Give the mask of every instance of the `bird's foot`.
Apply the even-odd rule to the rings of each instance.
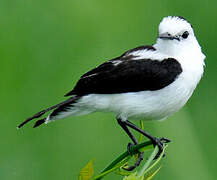
[[[164,143],[168,143],[172,141],[168,139],[163,137],[164,138],[158,138],[154,137],[152,141],[153,145],[156,146],[157,145],[159,149],[159,150],[154,159],[156,159],[154,160],[158,159],[161,154],[163,150],[163,147]],[[163,154],[163,157],[165,157],[165,154]]]
[[[127,152],[132,156],[133,155],[131,151],[131,150],[134,145],[132,143],[128,143],[127,148]]]
[[[131,171],[135,169],[136,167],[140,165],[140,164],[143,159],[143,152],[138,152],[138,157],[137,161],[134,163],[135,164],[126,168],[124,166],[123,169],[127,171]],[[131,143],[128,143],[127,149],[128,153],[132,156],[133,155],[131,150],[133,146],[136,146]]]

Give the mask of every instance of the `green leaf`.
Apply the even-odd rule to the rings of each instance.
[[[137,172],[133,173],[128,176],[125,176],[123,180],[144,180],[144,179],[143,175],[142,177],[137,177]]]
[[[131,172],[130,173],[123,170],[123,166],[124,167],[128,164],[129,160],[134,156],[131,155],[134,155],[138,153],[138,151],[142,152],[147,151],[151,149],[153,149],[153,145],[151,141],[147,141],[149,142],[146,142],[133,146],[130,153],[127,151],[126,151],[119,156],[114,160],[105,168],[98,175],[88,179],[95,180],[100,180],[104,178],[107,175],[113,172],[120,175],[125,176],[124,179],[125,180],[144,180],[145,175],[147,180],[148,177],[151,178],[160,170],[158,168],[155,172],[155,170],[161,159],[163,157],[164,151],[167,146],[166,142],[164,145],[163,151],[158,159],[153,162],[154,158],[158,152],[158,146],[155,147],[151,155],[146,162],[139,171],[135,173]],[[80,179],[78,180],[82,180],[84,179]]]
[[[87,165],[83,168],[81,170],[79,174],[79,178],[77,179],[82,180],[88,180],[92,177],[94,173],[93,164],[93,160],[89,161]]]
[[[146,162],[138,173],[138,177],[145,176],[143,175],[147,172],[146,171],[150,166],[154,158],[158,152],[159,148],[158,150],[158,146],[156,146],[154,150]]]
[[[163,151],[156,161],[146,169],[144,173],[146,174],[147,173],[150,171],[152,171],[150,170],[157,166],[160,162],[160,161],[162,158],[166,148],[167,148],[168,145],[164,145]]]
[[[116,169],[120,168],[125,165],[125,164],[129,159],[129,157],[127,157],[125,158],[119,162],[115,164],[112,168],[108,168],[108,169],[103,171],[98,175],[90,179],[93,180],[100,180],[101,179],[108,174],[112,172],[118,170]]]
[[[138,143],[141,143],[144,137],[144,135],[140,134],[138,141]],[[144,121],[140,120],[140,126],[143,131],[144,129]]]
[[[118,169],[115,171],[115,175],[116,174],[124,176],[128,176],[133,172],[126,171],[122,169],[122,167]]]
[[[159,167],[152,173],[147,177],[147,180],[151,180],[158,172],[161,168],[161,166]]]

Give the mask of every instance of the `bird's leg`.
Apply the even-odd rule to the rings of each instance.
[[[128,121],[124,121],[125,126],[127,126],[133,129],[142,134],[152,141],[153,145],[155,146],[157,145],[159,149],[159,150],[155,158],[156,160],[159,157],[163,150],[163,143],[167,143],[171,141],[170,140],[165,138],[158,138],[154,137],[148,133],[139,128],[135,125],[129,121],[127,120]]]
[[[137,139],[134,136],[130,131],[123,121],[119,118],[117,118],[118,123],[124,130],[131,139],[133,141],[134,145],[137,145],[138,143]],[[144,154],[143,152],[139,152],[139,155],[138,159],[135,163],[135,164],[127,168],[122,168],[128,171],[132,171],[133,170],[138,166],[139,166],[139,165],[143,159],[143,154]],[[130,143],[128,143],[127,149],[129,153],[130,155],[131,153],[131,147],[134,146]]]

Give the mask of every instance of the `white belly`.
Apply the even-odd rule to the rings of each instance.
[[[77,104],[77,106],[84,107],[92,111],[103,111],[114,112],[118,116],[124,119],[133,119],[154,120],[158,120],[163,119],[174,113],[180,109],[185,104],[192,94],[195,88],[197,83],[190,83],[190,87],[186,81],[184,77],[180,76],[178,79],[168,86],[160,90],[154,91],[145,91],[129,93],[115,94],[91,94],[83,97]]]

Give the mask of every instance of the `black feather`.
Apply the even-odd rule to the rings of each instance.
[[[79,99],[81,97],[76,96],[74,97],[72,97],[67,100],[64,101],[60,103],[50,107],[41,111],[37,113],[31,117],[28,118],[17,127],[18,129],[25,125],[27,123],[32,120],[40,117],[47,112],[57,108],[61,106],[62,105],[69,103],[69,102],[72,103]]]
[[[63,105],[60,106],[56,109],[50,114],[50,118],[51,118],[60,114],[60,113],[67,112],[73,105],[74,104],[70,102],[68,103],[67,103]]]
[[[103,74],[111,72],[114,68],[115,67],[114,63],[118,61],[123,61],[123,62],[127,61],[131,61],[133,59],[137,57],[138,56],[133,55],[134,52],[139,51],[145,50],[149,51],[153,51],[157,50],[152,46],[148,45],[143,45],[129,50],[125,52],[120,56],[112,59],[104,63],[82,75],[80,80],[78,82],[80,85],[80,83],[84,77],[87,81],[91,81],[92,77],[89,78],[91,79],[88,79],[88,76],[94,76],[95,74],[98,76],[97,74],[103,75]],[[75,92],[75,90],[77,87],[74,87],[76,88],[64,95],[65,96],[69,96],[74,95],[78,93],[79,95],[80,93],[81,92]],[[87,88],[87,92],[85,93],[84,94],[88,94],[88,86]],[[100,85],[103,86],[103,84]],[[108,76],[110,75],[109,73]],[[115,83],[114,85],[116,85]],[[90,91],[89,93],[91,93]],[[78,84],[76,85],[77,86]]]
[[[157,90],[161,89],[165,87],[174,81],[182,71],[181,65],[176,59],[172,58],[168,58],[161,61],[149,59],[129,60],[125,60],[121,62],[117,65],[115,65],[111,62],[107,62],[92,70],[88,72],[84,75],[82,77],[77,83],[73,90],[66,95],[77,95],[81,96],[93,93],[100,94],[109,94],[120,93],[135,92],[149,90],[154,91],[152,90]]]
[[[37,121],[36,122],[33,127],[34,128],[35,128],[43,124],[44,123],[45,123],[46,118],[42,119]]]

